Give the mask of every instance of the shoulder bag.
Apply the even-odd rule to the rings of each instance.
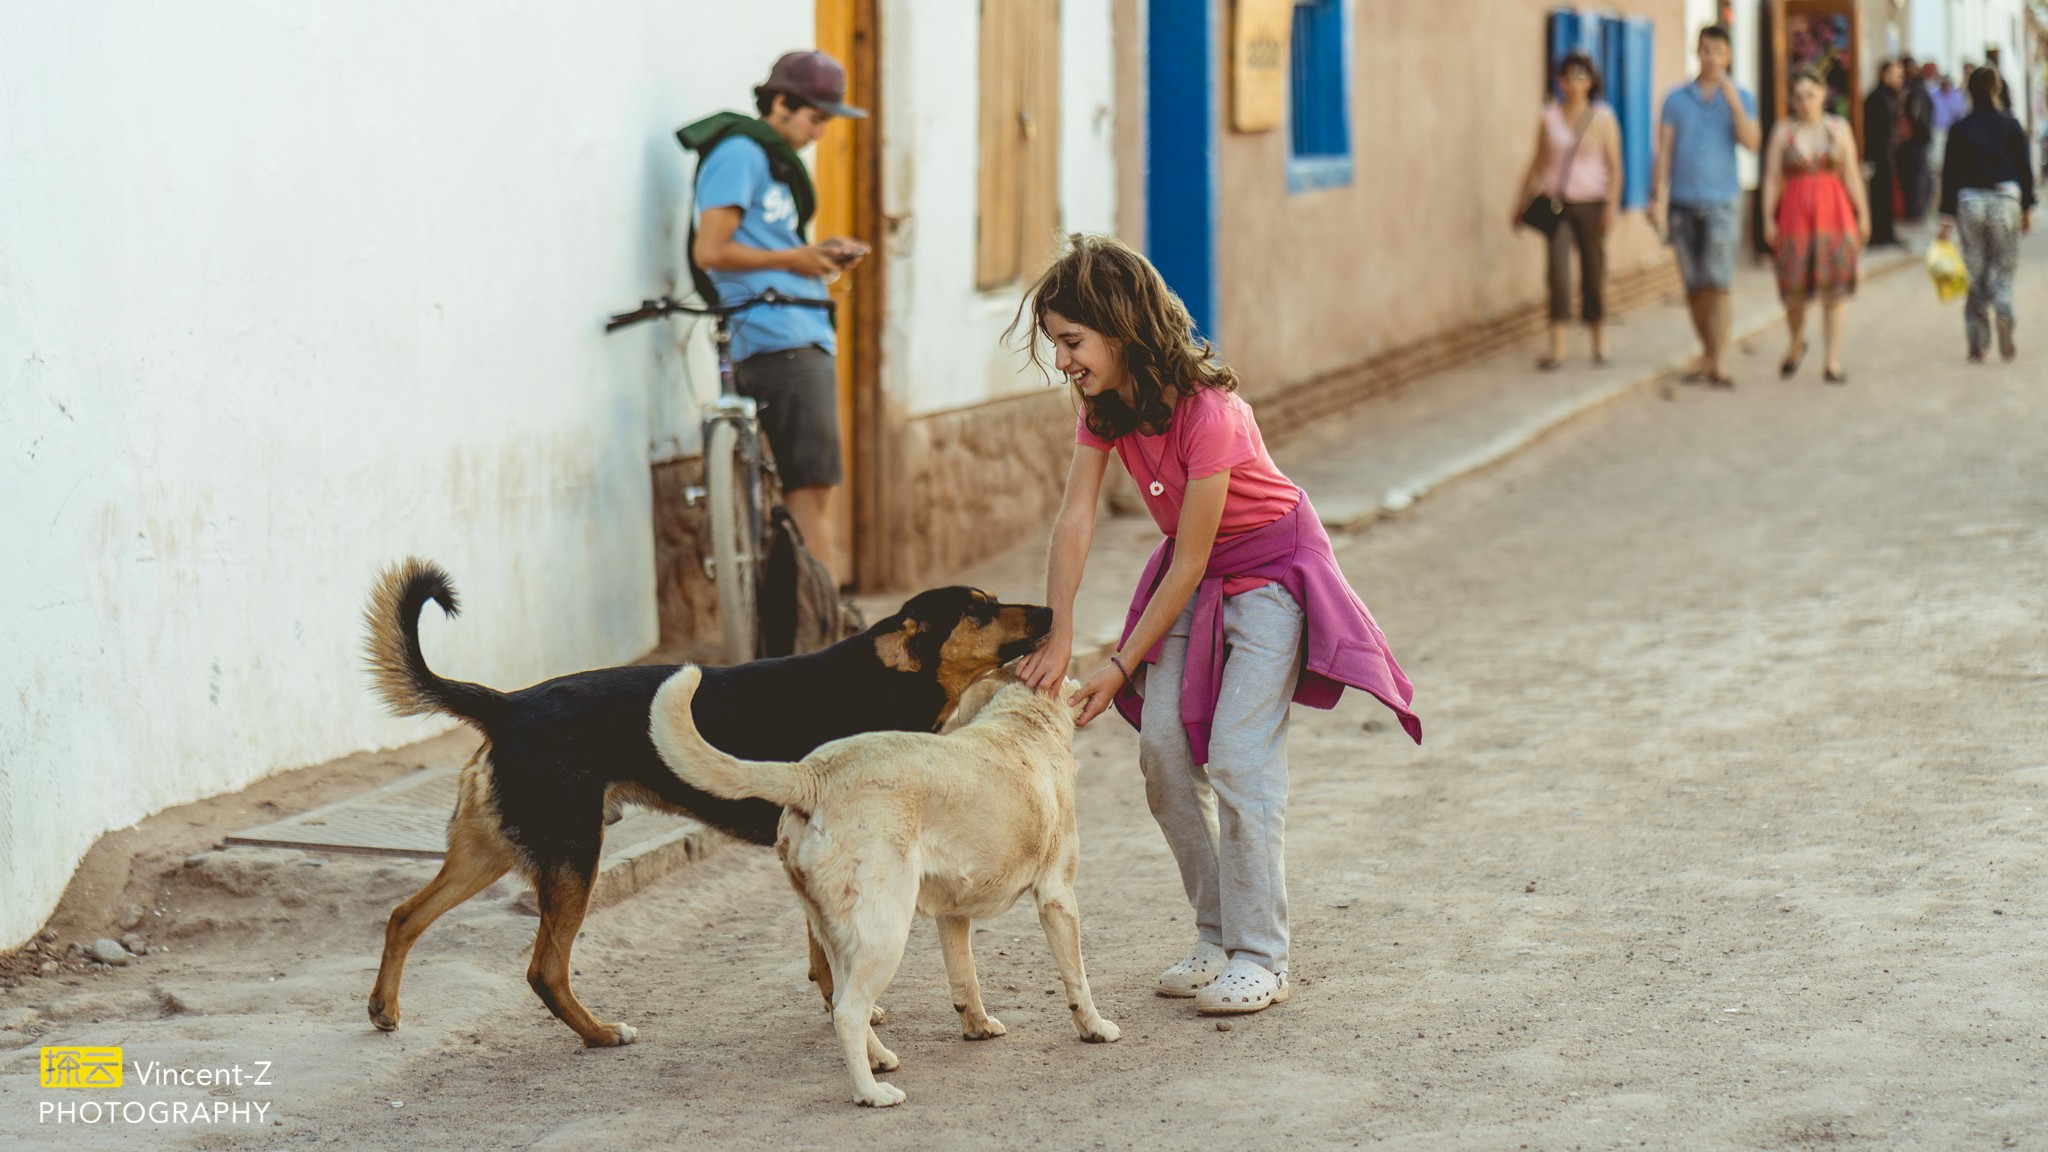
[[[1524,224],[1542,233],[1547,237],[1555,234],[1561,225],[1564,207],[1562,192],[1568,181],[1580,145],[1598,110],[1598,104],[1589,103],[1588,109],[1575,137],[1559,180],[1558,197],[1540,193],[1533,198],[1520,216]]]

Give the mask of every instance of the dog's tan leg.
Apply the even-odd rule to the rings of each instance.
[[[579,1002],[570,986],[570,956],[573,943],[588,908],[590,881],[586,873],[568,864],[555,864],[543,870],[537,880],[540,919],[527,981],[555,1016],[577,1032],[588,1047],[606,1047],[630,1044],[638,1037],[635,1029],[622,1023],[600,1023]]]
[[[806,930],[809,969],[808,978],[815,984],[825,1002],[828,1013],[832,1006],[834,986],[829,964],[816,936],[807,923]]]
[[[1033,892],[1040,919],[1055,963],[1061,974],[1074,1024],[1081,1039],[1090,1043],[1114,1042],[1121,1036],[1118,1027],[1102,1017],[1094,1005],[1084,969],[1079,940],[1078,904],[1070,881],[1050,877]]]
[[[820,940],[819,931],[814,922],[817,912],[802,881],[796,873],[790,872],[789,879],[807,913],[808,979],[814,983],[823,998],[828,1015],[834,1008],[834,981],[830,960]],[[878,1003],[872,1010],[870,1023],[876,1025],[886,1023],[886,1009]]]
[[[937,925],[943,958],[956,1012],[960,1014],[964,1039],[979,1040],[1005,1035],[1006,1029],[1000,1022],[986,1013],[981,996],[971,942],[972,922],[967,917],[937,917]]]
[[[368,1002],[368,1013],[378,1030],[396,1030],[400,1021],[399,992],[403,968],[411,947],[434,921],[491,884],[511,868],[513,860],[499,838],[465,827],[465,813],[458,812],[442,868],[419,892],[395,908],[388,921],[380,968]]]
[[[884,1107],[903,1102],[905,1094],[894,1086],[874,1079],[873,1070],[892,1071],[900,1063],[874,1033],[871,1022],[877,999],[893,977],[906,946],[915,906],[916,877],[906,869],[901,875],[872,875],[865,886],[873,895],[848,923],[819,922],[837,982],[833,1019],[847,1066],[854,1083],[854,1101],[867,1106]],[[888,898],[894,892],[903,894],[901,902]]]

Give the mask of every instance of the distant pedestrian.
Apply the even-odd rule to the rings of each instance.
[[[2006,109],[2001,78],[1996,70],[1985,66],[1972,72],[1968,86],[1971,112],[1951,128],[1942,181],[1942,237],[1957,231],[1970,280],[1965,312],[1968,359],[1975,364],[1983,361],[1994,321],[2001,357],[2010,361],[2016,354],[2014,342],[2013,281],[2018,264],[2020,236],[2030,232],[2036,197],[2030,152],[2024,129]]]
[[[1074,603],[1093,536],[1103,478],[1113,456],[1131,474],[1163,537],[1138,582],[1119,645],[1072,698],[1084,726],[1112,704],[1140,731],[1139,760],[1149,805],[1179,866],[1197,934],[1190,953],[1160,974],[1159,994],[1193,999],[1199,1013],[1251,1013],[1288,998],[1289,923],[1282,848],[1289,779],[1286,740],[1290,702],[1332,708],[1347,685],[1370,692],[1389,707],[1418,742],[1421,724],[1407,708],[1413,692],[1363,603],[1339,570],[1328,536],[1305,494],[1272,464],[1250,406],[1236,393],[1237,377],[1194,332],[1188,312],[1145,257],[1111,237],[1077,235],[1027,293],[1012,329],[1025,328],[1035,360],[1040,337],[1050,342],[1080,408],[1076,443],[1049,552],[1047,591],[1055,622],[1047,643],[1022,661],[1018,675],[1039,691],[1059,692],[1072,655]]]
[[[1902,125],[1896,156],[1904,219],[1911,223],[1925,218],[1933,182],[1928,163],[1934,113],[1931,92],[1923,71],[1911,57],[1905,57],[1901,64],[1900,110]]]
[[[1735,384],[1725,371],[1723,360],[1731,320],[1729,300],[1742,213],[1736,147],[1756,150],[1762,142],[1752,95],[1737,86],[1728,73],[1732,52],[1728,29],[1717,25],[1702,29],[1695,44],[1700,71],[1696,79],[1672,90],[1663,102],[1649,215],[1652,225],[1664,233],[1674,249],[1703,355],[1685,381],[1730,388]]]
[[[1895,229],[1895,198],[1898,193],[1897,150],[1901,116],[1902,70],[1897,62],[1885,61],[1880,64],[1878,82],[1865,99],[1863,128],[1870,173],[1867,184],[1867,198],[1871,214],[1871,246],[1899,244]]]
[[[1929,166],[1937,178],[1945,162],[1946,142],[1948,134],[1954,124],[1967,115],[1969,108],[1966,93],[1955,85],[1953,78],[1945,74],[1939,78],[1938,85],[1932,93],[1934,108],[1933,135],[1929,153]]]
[[[1602,80],[1590,56],[1575,51],[1562,60],[1556,73],[1562,100],[1547,103],[1541,118],[1535,151],[1513,206],[1513,227],[1522,228],[1533,197],[1544,198],[1538,210],[1553,213],[1554,226],[1548,236],[1549,349],[1537,367],[1552,371],[1562,364],[1566,327],[1571,317],[1569,254],[1575,243],[1580,265],[1581,316],[1589,328],[1594,364],[1605,365],[1604,341],[1605,241],[1618,216],[1621,190],[1619,125],[1609,106],[1601,102]]]
[[[1786,308],[1789,342],[1780,375],[1788,379],[1795,375],[1806,352],[1805,323],[1807,308],[1817,300],[1823,311],[1825,346],[1824,379],[1831,384],[1847,383],[1841,364],[1841,306],[1856,288],[1859,254],[1869,232],[1869,215],[1853,131],[1845,120],[1823,112],[1828,87],[1819,75],[1804,71],[1793,78],[1790,95],[1791,116],[1775,126],[1766,153],[1762,208],[1766,240],[1774,249],[1779,291]]]

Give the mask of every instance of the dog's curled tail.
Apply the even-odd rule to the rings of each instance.
[[[649,735],[662,759],[681,780],[704,792],[731,799],[756,798],[787,806],[806,804],[813,790],[811,775],[801,763],[741,760],[711,746],[700,734],[692,714],[692,701],[702,675],[698,666],[685,665],[660,686],[651,705]]]
[[[443,713],[465,721],[489,735],[485,725],[501,713],[504,697],[496,691],[480,685],[441,678],[427,666],[420,646],[418,618],[427,601],[432,600],[451,618],[459,613],[459,603],[449,575],[437,565],[415,556],[384,569],[376,583],[364,615],[366,658],[372,673],[374,690],[397,716]]]

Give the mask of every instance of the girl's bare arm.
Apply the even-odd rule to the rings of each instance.
[[[1783,156],[1790,130],[1790,121],[1781,123],[1773,132],[1766,149],[1761,204],[1766,243],[1775,245],[1777,230],[1776,222],[1778,202],[1783,186]]]
[[[1052,632],[1044,646],[1027,656],[1019,667],[1020,679],[1035,689],[1049,694],[1055,692],[1068,671],[1074,635],[1073,607],[1092,540],[1096,514],[1109,457],[1106,451],[1077,443],[1071,462],[1066,487],[1049,544],[1046,603],[1055,612]]]
[[[1075,702],[1082,706],[1077,722],[1083,726],[1108,707],[1124,680],[1124,669],[1132,669],[1166,634],[1194,594],[1205,574],[1227,497],[1229,470],[1190,482],[1181,511],[1173,560],[1129,638],[1114,654],[1122,669],[1113,663],[1088,678]]]
[[[1837,167],[1850,197],[1858,222],[1860,240],[1867,244],[1871,231],[1870,207],[1864,182],[1861,178],[1861,161],[1853,131],[1846,119],[1837,118],[1837,123],[1833,126],[1840,154],[1846,159]]]

